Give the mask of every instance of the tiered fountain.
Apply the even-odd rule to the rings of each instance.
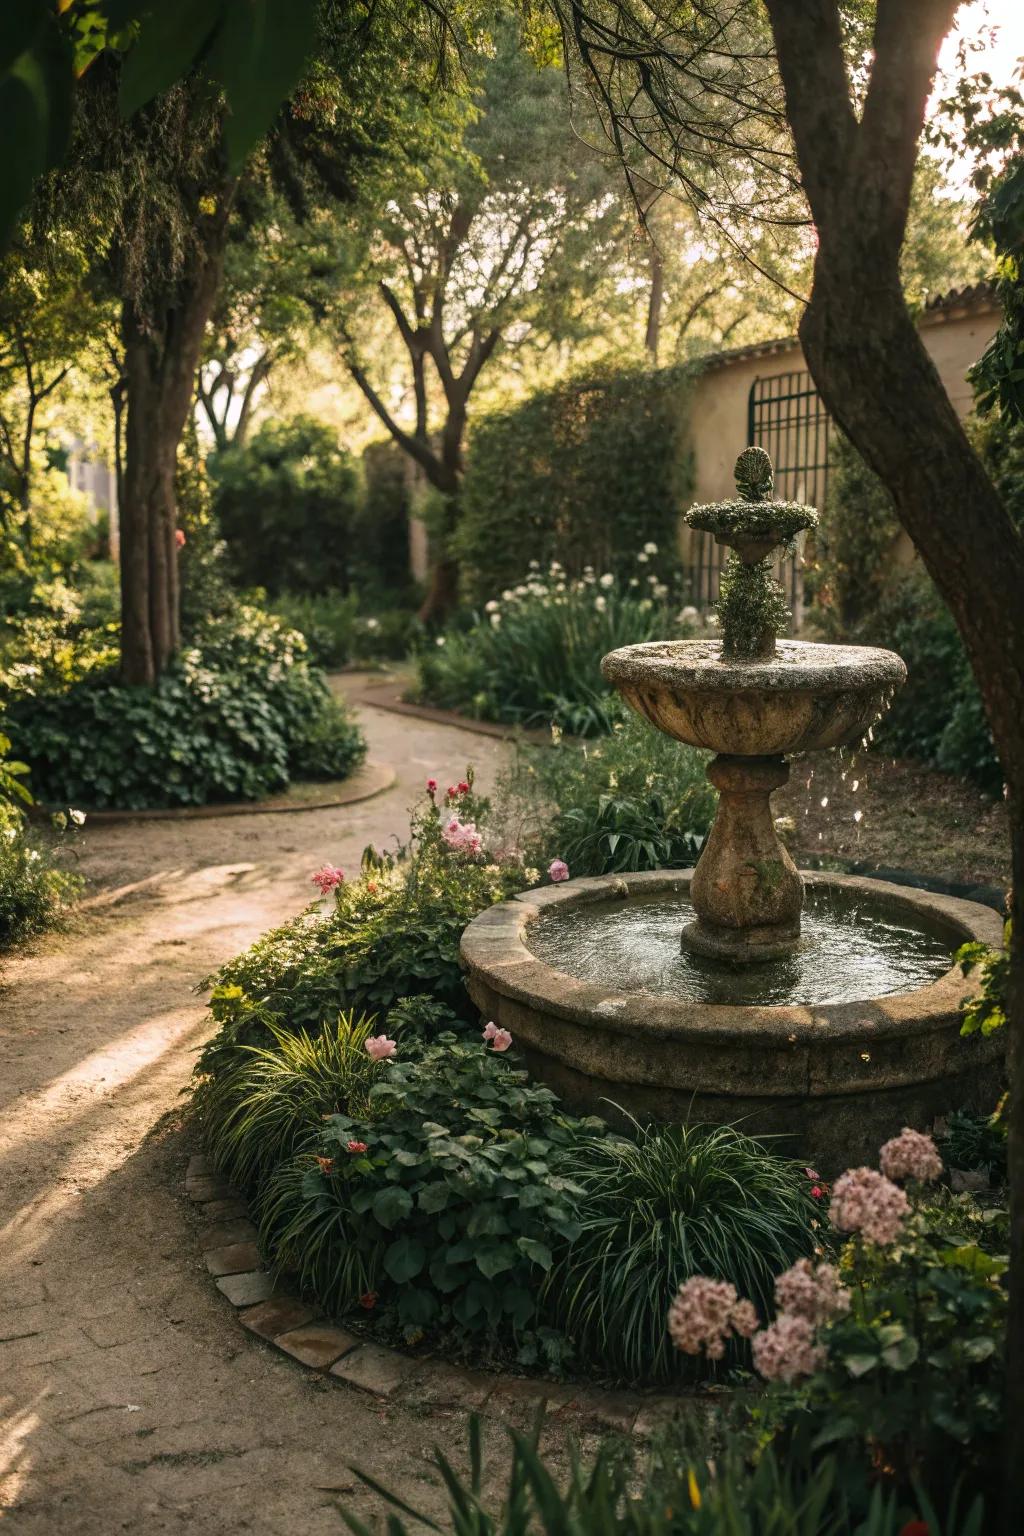
[[[602,661],[603,675],[652,726],[680,741],[715,752],[707,771],[720,796],[716,819],[695,870],[576,880],[518,897],[485,912],[466,928],[461,949],[472,995],[485,1014],[511,1030],[533,1071],[575,1104],[609,1114],[617,1105],[642,1118],[744,1121],[751,1133],[786,1133],[801,1153],[837,1167],[868,1153],[905,1123],[921,1126],[961,1103],[991,1104],[1002,1071],[999,1041],[960,1038],[959,1002],[971,987],[951,960],[954,949],[969,939],[1001,943],[999,916],[981,905],[865,879],[798,871],[775,831],[769,796],[788,779],[790,755],[857,743],[886,709],[906,674],[902,659],[888,650],[778,640],[790,616],[771,568],[774,552],[818,521],[813,508],[773,499],[772,465],[764,450],[749,447],[736,462],[737,499],[690,509],[687,522],[731,547],[717,604],[721,639],[654,642],[615,650]]]

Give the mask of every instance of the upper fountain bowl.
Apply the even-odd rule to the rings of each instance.
[[[719,639],[653,642],[623,647],[603,657],[602,673],[633,708],[664,734],[691,745],[735,756],[776,756],[841,746],[857,742],[887,709],[893,695],[906,679],[906,667],[899,655],[880,648],[817,644],[790,640],[779,640],[775,654],[760,660],[725,660]]]

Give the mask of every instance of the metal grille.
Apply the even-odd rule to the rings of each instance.
[[[747,444],[765,447],[774,464],[776,494],[782,499],[804,502],[821,509],[827,491],[830,419],[806,369],[755,379],[749,392]],[[703,609],[717,599],[719,573],[729,552],[704,533],[694,542],[693,601]],[[793,629],[801,625],[803,588],[799,546],[797,555],[780,558],[776,565],[776,574],[787,594],[793,613]]]

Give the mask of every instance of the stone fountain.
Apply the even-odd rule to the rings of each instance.
[[[731,548],[720,586],[718,639],[634,644],[604,657],[602,674],[653,727],[682,742],[714,752],[707,775],[719,792],[718,813],[695,870],[577,880],[521,896],[482,913],[466,930],[461,948],[471,994],[484,1013],[512,1031],[532,1070],[578,1107],[663,1119],[744,1120],[752,1133],[786,1134],[803,1154],[833,1166],[865,1155],[905,1123],[919,1126],[963,1103],[991,1106],[1002,1072],[999,1040],[961,1039],[959,1003],[972,988],[952,962],[952,951],[969,939],[1001,943],[1000,917],[981,905],[865,879],[799,872],[776,832],[769,797],[787,780],[791,755],[858,743],[887,708],[907,672],[901,659],[887,650],[780,640],[790,616],[772,570],[773,553],[818,521],[814,508],[774,499],[772,464],[763,449],[747,448],[736,461],[737,498],[689,510],[687,521]]]

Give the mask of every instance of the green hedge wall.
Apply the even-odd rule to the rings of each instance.
[[[688,365],[655,370],[635,368],[589,373],[535,394],[521,404],[488,416],[475,428],[471,438],[454,549],[462,570],[462,596],[470,604],[480,604],[520,579],[529,559],[560,562],[575,576],[588,564],[603,572],[630,564],[646,541],[658,544],[661,566],[676,561],[679,517],[693,486],[692,456],[684,442],[692,372]]]

